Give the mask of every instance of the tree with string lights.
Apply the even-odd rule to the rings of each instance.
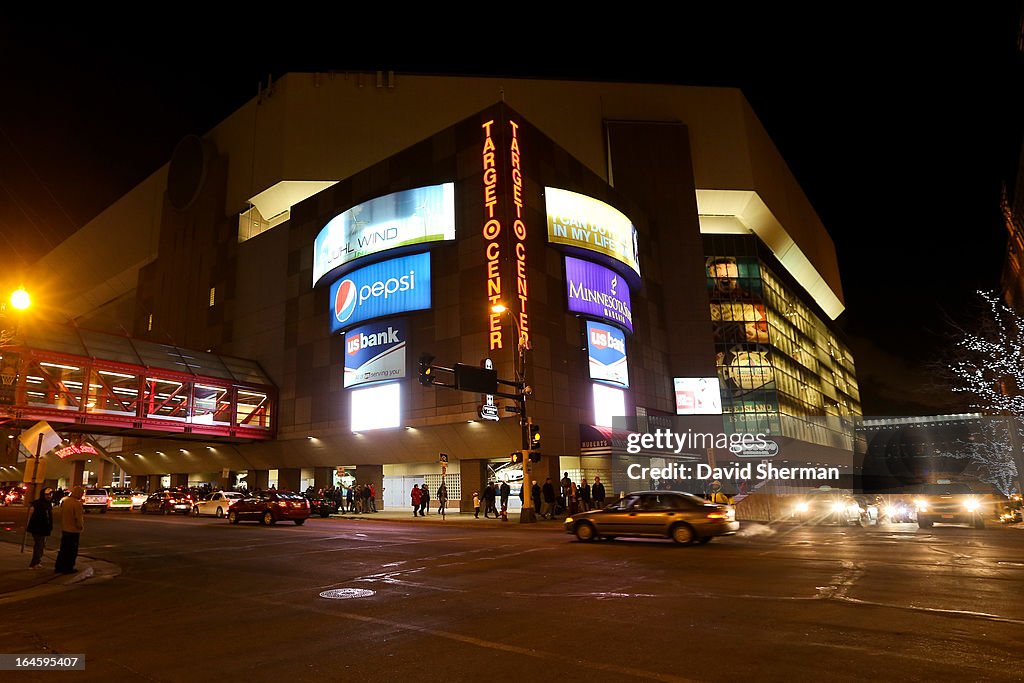
[[[970,459],[982,472],[981,479],[994,485],[1008,497],[1019,479],[1024,410],[1024,318],[993,293],[980,291],[984,312],[977,320],[976,328],[972,330],[959,328],[959,338],[955,343],[954,359],[948,366],[955,392],[966,394],[972,399],[972,406],[986,413],[1007,416],[1001,419],[994,417],[985,421],[985,428],[968,442],[961,442],[962,448],[955,453],[942,453],[947,456]]]

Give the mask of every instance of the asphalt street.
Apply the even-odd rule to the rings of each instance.
[[[84,653],[87,671],[61,674],[77,680],[183,681],[204,679],[321,681],[642,680],[650,681],[791,680],[1024,680],[1020,645],[1024,630],[1024,530],[901,526],[857,528],[744,525],[739,535],[683,548],[667,541],[623,540],[580,543],[552,523],[530,526],[472,519],[449,522],[311,519],[303,526],[244,523],[235,527],[221,520],[113,514],[88,516],[81,554],[121,568],[113,579],[80,581],[73,588],[5,604],[0,633],[0,653]],[[22,673],[17,680],[53,680],[53,672]]]

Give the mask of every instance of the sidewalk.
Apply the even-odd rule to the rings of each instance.
[[[26,511],[25,507],[1,507],[0,512],[0,605],[31,597],[63,591],[89,580],[105,580],[121,574],[117,565],[80,554],[76,562],[77,573],[69,575],[54,574],[53,568],[60,540],[59,526],[48,539],[42,563],[38,569],[28,569],[32,554],[33,540],[30,534],[25,540],[24,552],[20,552]]]
[[[491,517],[485,519],[482,513],[478,519],[471,513],[447,512],[444,518],[436,513],[436,506],[425,516],[414,516],[410,508],[390,509],[375,513],[339,513],[331,515],[331,519],[341,519],[359,521],[374,521],[407,522],[413,524],[429,524],[446,525],[469,528],[501,527],[552,530],[564,533],[563,521],[564,517],[551,520],[539,519],[535,524],[520,524],[520,510],[509,512],[507,522]]]

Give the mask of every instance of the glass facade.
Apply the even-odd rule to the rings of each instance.
[[[778,274],[783,272],[771,256],[761,252],[754,237],[727,235],[707,235],[704,239],[706,274],[717,370],[721,386],[723,414],[727,428],[735,432],[764,433],[785,436],[812,443],[851,449],[853,432],[842,428],[843,420],[823,421],[817,417],[856,417],[862,414],[851,351],[824,322],[821,314],[795,294],[799,288]]]

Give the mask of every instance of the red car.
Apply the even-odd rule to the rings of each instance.
[[[292,521],[297,525],[302,525],[310,515],[309,501],[299,494],[285,491],[259,491],[233,503],[230,507],[228,513],[228,521],[234,525],[243,520],[256,520],[265,525],[272,525],[279,521]]]
[[[165,490],[151,494],[141,506],[140,510],[143,514],[154,513],[168,515],[175,513],[190,514],[193,504],[191,495],[181,490]]]

